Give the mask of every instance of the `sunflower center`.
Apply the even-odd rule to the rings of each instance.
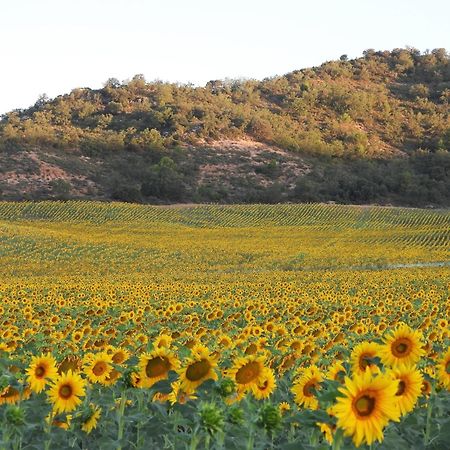
[[[373,358],[373,355],[371,354],[365,353],[361,355],[359,359],[359,366],[361,371],[365,371],[367,367],[369,367],[371,363],[371,358]]]
[[[107,370],[107,366],[105,362],[101,361],[95,364],[92,370],[92,373],[93,371],[94,375],[99,376],[103,375],[106,371]]]
[[[115,364],[121,364],[123,361],[124,363],[125,355],[122,353],[120,352],[113,355],[112,360]]]
[[[345,375],[346,375],[344,371],[341,370],[335,374],[334,379],[336,381],[337,381],[342,384],[343,382],[344,384]]]
[[[391,345],[391,349],[394,356],[398,358],[406,357],[411,351],[411,343],[409,339],[405,338],[401,338],[399,339],[398,339]]]
[[[268,387],[268,380],[265,380],[262,385],[259,385],[258,388],[262,391],[266,390]]]
[[[375,398],[371,397],[368,395],[361,395],[354,403],[354,408],[359,416],[364,417],[370,415],[373,411],[375,407]]]
[[[253,361],[246,364],[239,369],[236,373],[236,382],[240,384],[245,384],[249,383],[259,376],[261,372],[261,368],[259,362]]]
[[[312,381],[308,381],[303,387],[303,392],[304,396],[309,397],[313,397],[315,392],[316,384],[314,380],[310,380]]]
[[[40,366],[37,366],[35,370],[35,376],[38,378],[43,378],[46,372],[44,367]]]
[[[404,381],[403,380],[399,380],[399,383],[398,388],[396,394],[396,396],[400,396],[404,394],[406,387],[406,385]]]
[[[186,371],[186,378],[190,381],[198,381],[205,377],[208,373],[211,367],[209,361],[205,359],[201,359],[203,360],[195,362],[189,365]]]
[[[171,365],[168,359],[163,357],[156,357],[149,360],[146,365],[145,371],[147,376],[151,378],[157,377],[167,373],[171,369]]]
[[[59,396],[64,399],[69,399],[72,395],[72,387],[69,385],[62,385],[59,390]]]

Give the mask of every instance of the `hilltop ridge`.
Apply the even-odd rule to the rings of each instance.
[[[444,48],[422,53],[414,48],[389,51],[365,50],[363,57],[349,60],[344,54],[339,60],[263,80],[212,80],[202,87],[145,80],[141,74],[124,83],[110,78],[102,89],[80,88],[51,100],[43,96],[30,108],[6,113],[0,120],[0,194],[4,200],[66,198],[119,200],[149,203],[194,202],[243,202],[332,201],[342,203],[373,203],[412,206],[450,206],[450,58]]]

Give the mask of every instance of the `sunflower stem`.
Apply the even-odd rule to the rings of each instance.
[[[424,449],[428,446],[430,438],[431,426],[431,418],[433,406],[432,405],[434,390],[434,386],[432,385],[428,404],[425,430],[424,441]]]
[[[119,445],[116,450],[121,450],[122,448],[121,442],[123,438],[124,428],[124,413],[126,401],[126,394],[124,391],[123,394],[121,398],[119,408],[117,414],[118,431],[117,438]]]

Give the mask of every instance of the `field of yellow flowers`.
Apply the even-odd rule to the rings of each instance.
[[[138,205],[79,202],[0,203],[0,449],[355,449],[448,449],[450,440],[450,211],[328,205],[279,205],[154,207]]]

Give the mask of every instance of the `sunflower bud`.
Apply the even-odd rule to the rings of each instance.
[[[238,406],[233,406],[229,408],[228,413],[229,421],[233,424],[237,425],[241,425],[243,423],[244,419],[244,413],[242,409]]]
[[[221,380],[220,384],[216,387],[219,393],[222,398],[225,398],[229,396],[234,393],[236,388],[234,382],[230,379],[228,378],[224,378],[226,379]]]
[[[223,412],[213,403],[205,403],[200,406],[200,420],[203,427],[209,434],[213,434],[217,432],[222,431],[224,422]]]
[[[17,426],[23,425],[25,422],[25,417],[24,410],[19,407],[20,406],[13,405],[9,405],[5,411],[5,412],[4,416],[7,422],[12,425]]]
[[[278,407],[267,402],[260,410],[259,415],[259,419],[258,424],[266,429],[270,433],[276,430],[281,424],[281,415]]]

